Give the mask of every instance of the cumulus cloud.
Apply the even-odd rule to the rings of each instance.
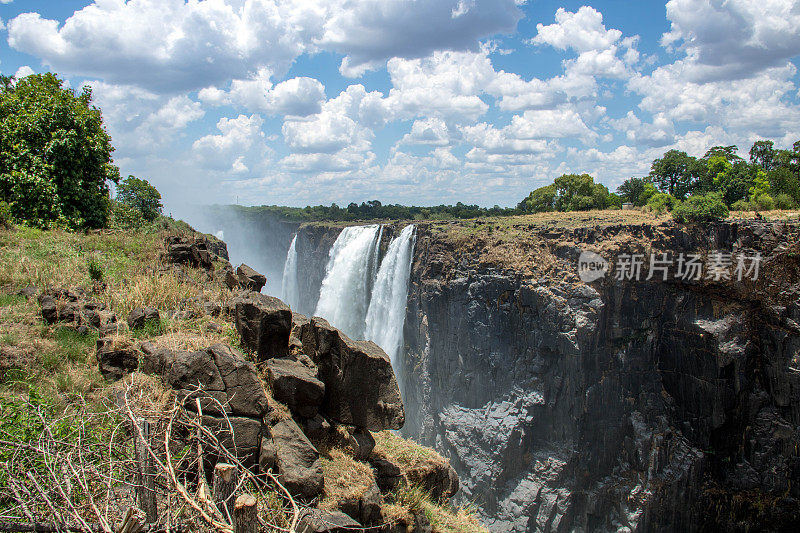
[[[446,146],[450,143],[448,127],[444,121],[436,117],[428,117],[430,118],[414,121],[410,132],[401,139],[401,143],[442,146]]]
[[[306,52],[329,50],[345,55],[340,69],[347,75],[357,75],[394,57],[419,58],[438,50],[477,49],[480,39],[497,33],[513,31],[522,14],[512,0],[476,0],[463,5],[462,14],[454,18],[451,13],[460,4],[455,0],[406,0],[391,2],[376,0],[316,0],[300,2],[273,0],[222,0],[199,2],[179,0],[133,0],[126,2],[113,0],[96,2],[76,12],[62,24],[35,13],[23,13],[8,22],[9,45],[17,50],[37,56],[59,71],[99,77],[110,83],[141,86],[154,91],[196,90],[209,86],[219,86],[231,79],[246,80],[249,73],[264,68],[283,74],[295,58]]]
[[[263,68],[247,80],[233,80],[228,91],[213,87],[208,87],[199,91],[198,98],[205,103],[216,106],[225,105],[231,105],[243,108],[251,112],[261,112],[271,115],[288,115],[305,116],[318,113],[325,98],[325,90],[323,84],[314,78],[304,77],[295,77],[273,85],[270,79],[272,74],[268,69]]]
[[[548,45],[561,50],[572,50],[578,53],[578,57],[564,62],[565,70],[581,74],[601,76],[611,78],[624,78],[628,72],[628,65],[638,61],[638,53],[635,48],[638,41],[637,36],[622,39],[623,33],[616,29],[606,29],[600,12],[591,7],[583,6],[574,13],[567,11],[563,8],[558,9],[555,16],[556,23],[551,25],[537,24],[537,35],[530,40],[531,45]],[[623,54],[622,59],[617,55],[621,50]]]
[[[217,123],[218,134],[207,135],[196,140],[192,146],[192,150],[204,164],[210,165],[219,170],[229,169],[235,173],[243,173],[249,170],[245,163],[245,154],[253,148],[264,148],[264,134],[262,130],[263,120],[260,116],[254,114],[249,116],[239,115],[235,118],[222,117]]]
[[[671,0],[666,4],[667,16],[671,23],[671,30],[662,36],[662,43],[669,47],[676,47],[686,53],[685,74],[687,80],[698,82],[728,80],[747,78],[773,67],[784,66],[789,59],[800,54],[800,5],[794,0],[730,0],[723,2],[707,0]]]

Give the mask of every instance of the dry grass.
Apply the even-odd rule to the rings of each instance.
[[[343,500],[357,499],[364,495],[375,481],[374,474],[371,468],[368,464],[356,460],[343,450],[333,448],[320,457],[324,478],[324,496],[318,507],[332,511],[337,508],[337,503]]]
[[[400,516],[412,513],[423,513],[430,523],[434,533],[488,533],[488,529],[479,522],[472,508],[460,508],[434,502],[423,489],[415,485],[403,485],[394,493],[395,501],[395,507],[390,510]]]
[[[431,463],[444,464],[449,464],[448,460],[432,449],[418,444],[410,440],[401,437],[389,431],[373,432],[376,443],[373,453],[394,463],[404,472],[420,468]]]

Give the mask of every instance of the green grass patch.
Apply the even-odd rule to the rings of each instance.
[[[13,307],[20,304],[25,303],[27,299],[24,296],[8,294],[0,294],[0,307]]]

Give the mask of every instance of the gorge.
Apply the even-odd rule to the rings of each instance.
[[[392,358],[407,410],[403,433],[447,456],[461,477],[460,501],[475,503],[491,531],[614,531],[787,530],[797,516],[800,474],[800,308],[797,302],[800,268],[797,224],[784,222],[736,221],[689,227],[668,222],[532,222],[521,217],[510,222],[420,223],[341,227],[233,217],[221,224],[234,262],[259,255],[274,289],[282,278],[284,295],[294,294],[293,311],[323,315],[356,337],[374,339]],[[761,275],[756,279],[616,279],[612,274],[588,284],[579,280],[576,269],[579,254],[587,249],[610,259],[626,253],[708,255],[716,252],[762,254]]]

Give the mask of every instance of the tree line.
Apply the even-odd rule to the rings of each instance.
[[[589,174],[566,174],[555,179],[553,184],[541,187],[533,191],[517,205],[517,209],[524,213],[619,208],[626,202],[638,207],[645,207],[657,212],[671,211],[677,220],[709,220],[726,216],[729,210],[750,211],[797,208],[800,203],[800,141],[794,143],[792,149],[777,149],[772,140],[755,141],[749,151],[747,160],[739,156],[737,146],[715,146],[709,149],[703,157],[697,158],[678,150],[670,150],[652,162],[648,176],[628,178],[612,194],[604,185],[597,184]]]

